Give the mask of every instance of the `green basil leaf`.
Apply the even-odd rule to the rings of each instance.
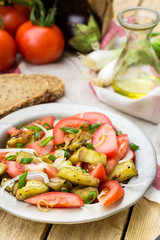
[[[57,159],[54,155],[49,155],[48,158],[49,159],[53,161]]]
[[[83,173],[87,173],[87,172],[84,168],[83,170],[80,166],[80,170],[81,169]]]
[[[65,127],[61,127],[63,128],[59,128],[64,132],[74,134],[74,133],[78,133],[79,131],[79,130],[75,128]]]
[[[17,143],[17,146],[15,147],[19,148],[23,148],[23,144],[21,143]]]
[[[123,134],[122,131],[118,131],[117,134],[118,136]]]
[[[130,146],[131,150],[135,151],[140,148],[139,147],[139,146],[133,143],[131,143]]]
[[[40,140],[40,134],[37,130],[34,135],[34,142],[37,142],[35,141]]]
[[[23,164],[27,164],[32,163],[30,162],[34,159],[32,158],[21,158],[20,163]]]
[[[17,128],[17,129],[21,129],[22,127],[27,126],[26,124],[22,124],[18,127]]]
[[[50,141],[54,139],[54,136],[51,136],[47,137],[40,142],[39,145],[41,147],[43,147],[47,145]]]
[[[27,171],[25,172],[19,177],[18,184],[18,188],[21,188],[25,186],[26,178],[27,178],[27,174],[28,172]]]
[[[11,161],[15,159],[16,159],[17,156],[15,155],[11,155],[5,158],[7,161]]]
[[[93,147],[92,143],[87,143],[87,145],[86,145],[88,149],[90,149],[95,150],[94,145]]]
[[[64,151],[64,157],[67,158],[71,157],[71,156],[68,150],[63,150],[65,149],[61,150]]]
[[[93,124],[92,126],[91,124],[90,131],[93,135],[94,133],[101,125],[102,124],[100,124]]]
[[[49,124],[48,123],[44,123],[43,126],[48,130],[52,129],[51,128]]]
[[[40,127],[36,126],[28,126],[25,128],[37,131],[42,131],[42,129]]]
[[[91,191],[88,195],[85,200],[85,204],[90,204],[95,200],[97,196],[97,192],[95,191]]]
[[[83,124],[79,127],[79,128],[83,130],[88,130],[89,129],[90,130],[92,125],[89,123],[85,123]],[[85,127],[88,126],[88,128]]]

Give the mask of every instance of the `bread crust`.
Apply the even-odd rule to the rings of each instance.
[[[64,84],[62,80],[54,76],[47,75],[33,74],[28,75],[20,74],[3,74],[5,75],[0,75],[0,118],[1,118],[8,114],[21,108],[38,104],[52,101],[64,95],[65,87],[64,89]]]

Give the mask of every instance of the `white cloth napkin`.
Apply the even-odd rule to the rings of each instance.
[[[123,113],[110,107],[108,104],[100,102],[93,92],[90,86],[83,76],[84,71],[84,67],[76,56],[66,54],[57,62],[52,64],[44,65],[35,65],[22,61],[19,66],[22,73],[27,74],[31,74],[35,73],[40,74],[46,74],[55,75],[63,79],[65,83],[65,96],[58,100],[58,102],[65,103],[72,103],[81,104],[99,107],[110,111],[115,112],[123,116],[137,124],[137,126],[141,128],[151,140],[155,148],[157,155],[158,162],[160,165],[160,147],[158,143],[158,126],[152,123],[134,117]],[[160,204],[160,192],[153,185],[146,194],[145,197],[152,201],[159,202]],[[144,163],[145,165],[145,158]],[[143,110],[138,110],[141,111]]]

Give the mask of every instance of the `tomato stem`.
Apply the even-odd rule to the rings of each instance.
[[[4,22],[2,16],[0,14],[0,17],[1,29],[4,30]]]

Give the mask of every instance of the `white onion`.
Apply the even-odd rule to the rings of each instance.
[[[145,182],[140,182],[142,183],[129,184],[130,183],[127,184],[121,183],[121,186],[124,187],[140,187],[146,184]]]
[[[132,160],[133,158],[133,153],[130,148],[127,150],[127,153],[125,157],[119,161],[118,162],[118,163],[122,163],[128,161],[128,160]]]
[[[89,68],[96,71],[101,69],[107,64],[116,58],[119,57],[120,53],[121,53],[122,49],[114,49],[110,50],[97,50],[92,52],[87,55],[80,55],[80,58],[84,65]]]

